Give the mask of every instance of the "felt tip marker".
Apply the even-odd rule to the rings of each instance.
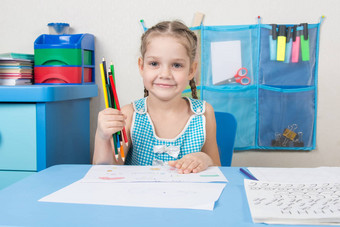
[[[293,28],[289,27],[287,29],[286,49],[285,56],[285,61],[283,62],[288,63],[289,63],[291,58],[292,46],[292,29]]]
[[[303,26],[303,31],[300,39],[301,45],[301,51],[302,61],[309,61],[310,59],[309,43],[308,28],[308,23],[302,23],[301,26]]]
[[[292,60],[291,58],[292,63],[297,63],[299,60],[300,39],[299,32],[297,30],[297,25],[294,25],[293,29],[292,46]]]
[[[276,32],[277,25],[275,24],[271,24],[272,27],[271,32],[269,36],[269,44],[270,56],[270,60],[275,61],[277,56],[276,52],[277,50],[277,30]]]
[[[286,26],[284,25],[279,25],[279,30],[277,40],[277,61],[284,61],[285,57],[286,39]]]

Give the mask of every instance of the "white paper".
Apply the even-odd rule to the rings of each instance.
[[[228,182],[218,167],[210,167],[206,170],[199,173],[191,174],[178,174],[176,169],[168,166],[133,166],[111,165],[93,165],[84,178],[41,199],[38,201],[45,202],[74,203],[89,204],[127,206],[169,208],[179,208],[196,209],[213,210],[215,203],[223,191],[225,184],[206,182]]]
[[[241,40],[233,40],[235,41],[213,42],[211,44],[211,53],[212,75],[212,81],[214,85],[221,84],[227,79],[232,78],[242,66],[241,51]]]
[[[332,182],[340,182],[340,167],[328,167],[306,168],[268,168],[252,167],[248,167],[248,169],[258,180],[269,181],[281,182],[304,183],[311,183]]]
[[[120,165],[93,165],[85,176],[81,181],[84,182],[105,182],[109,183],[126,182],[228,182],[223,174],[218,167],[210,167],[206,170],[198,173],[183,174],[179,174],[175,168],[167,166],[142,166]]]
[[[179,208],[194,209],[213,210],[215,202],[217,201],[226,184],[214,183],[129,183],[115,183],[111,184],[95,183],[87,183],[79,181],[74,183],[39,200],[39,201],[44,202],[72,203],[85,204],[111,205],[124,206],[148,207],[167,208]]]
[[[254,222],[258,223],[279,224],[324,224],[329,223],[336,224],[340,224],[340,183],[291,183],[273,182],[249,180],[245,179],[244,184],[251,213]]]

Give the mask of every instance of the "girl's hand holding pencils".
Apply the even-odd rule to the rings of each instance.
[[[113,108],[119,111],[116,115],[121,114],[120,109],[114,78],[114,68],[112,62],[110,68],[111,72],[107,73],[105,60],[103,57],[103,61],[100,65],[100,69],[102,82],[105,105],[106,109]],[[121,124],[116,124],[118,123],[114,121],[119,121],[119,118],[110,118],[108,119],[104,117],[104,121],[107,124],[102,125],[101,132],[114,132],[112,135],[113,143],[113,149],[115,154],[114,157],[115,162],[118,162],[119,154],[121,154],[121,158],[124,164],[125,158],[125,154],[124,143],[121,147],[120,141],[128,143],[127,136],[125,128],[125,120],[123,123],[122,129],[115,131],[117,127],[121,127]],[[104,133],[102,133],[102,136],[106,137]],[[123,135],[121,137],[121,130]],[[105,116],[107,114],[102,114]],[[105,113],[107,112],[102,112]]]
[[[111,108],[107,108],[99,112],[98,117],[98,121],[97,132],[100,138],[104,140],[108,140],[112,139],[112,134],[114,134],[122,130],[125,125],[125,122],[126,116],[122,114],[120,110],[115,109]]]

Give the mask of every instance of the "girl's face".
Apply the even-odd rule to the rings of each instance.
[[[143,59],[139,58],[138,64],[145,88],[149,91],[149,96],[154,96],[162,100],[167,101],[175,97],[181,97],[181,94],[188,84],[188,81],[193,78],[198,64],[195,62],[191,65],[187,51],[183,44],[183,41],[176,37],[158,35],[160,36],[150,37],[150,41],[147,45],[146,51]]]

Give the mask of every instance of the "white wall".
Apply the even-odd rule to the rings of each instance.
[[[47,23],[52,22],[69,22],[72,28],[72,33],[93,33],[96,38],[96,66],[104,55],[108,61],[112,60],[115,65],[116,69],[118,91],[122,105],[127,104],[143,95],[143,86],[137,68],[137,59],[139,55],[139,41],[142,31],[139,20],[143,18],[148,27],[162,20],[180,19],[188,25],[192,22],[194,13],[198,11],[206,15],[204,25],[230,25],[255,24],[258,14],[263,18],[261,23],[299,23],[304,22],[317,23],[321,15],[325,15],[326,17],[321,29],[319,68],[319,86],[317,130],[317,149],[309,152],[300,151],[296,152],[287,151],[283,152],[255,151],[238,152],[234,155],[233,166],[272,166],[295,167],[310,167],[323,165],[334,166],[340,166],[340,126],[339,122],[340,110],[340,75],[339,71],[340,63],[340,32],[338,28],[340,20],[340,1],[334,0],[287,0],[283,1],[271,0],[128,0],[29,0],[0,0],[0,52],[16,52],[33,53],[33,42],[40,34],[48,33]],[[99,82],[99,96],[91,100],[91,151],[93,147],[93,139],[96,127],[97,113],[105,107]],[[96,70],[96,81],[100,82],[98,66]]]

